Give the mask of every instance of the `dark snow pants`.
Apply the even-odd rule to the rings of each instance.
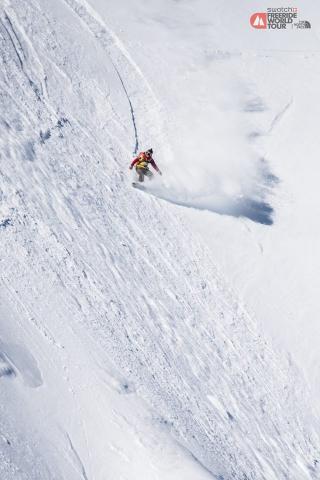
[[[152,172],[148,169],[142,168],[137,168],[136,171],[138,175],[138,178],[139,182],[143,182],[144,180],[144,176],[147,176],[151,181],[151,179],[153,176]]]

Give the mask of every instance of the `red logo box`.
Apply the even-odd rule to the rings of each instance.
[[[253,28],[260,29],[266,29],[267,27],[267,13],[265,12],[261,12],[259,13],[255,13],[251,15],[250,19],[250,23]]]

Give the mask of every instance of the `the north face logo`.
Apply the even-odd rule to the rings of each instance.
[[[259,29],[266,29],[267,27],[267,13],[263,12],[259,13],[255,13],[251,15],[250,19],[250,23],[252,27]]]

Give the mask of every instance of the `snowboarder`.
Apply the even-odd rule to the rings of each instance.
[[[139,182],[144,182],[144,176],[147,176],[151,181],[153,174],[149,169],[149,163],[161,176],[162,173],[156,164],[152,156],[153,152],[152,147],[146,151],[139,154],[132,162],[129,168],[131,169],[135,166],[138,177]]]

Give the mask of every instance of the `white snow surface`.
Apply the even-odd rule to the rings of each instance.
[[[318,297],[320,256],[317,250],[319,209],[316,197],[318,183],[316,122],[319,61],[319,12],[311,1],[295,4],[313,29],[272,32],[250,29],[249,16],[271,5],[252,2],[193,0],[120,0],[112,3],[99,0],[2,0],[0,4],[0,248],[1,272],[0,295],[0,478],[6,480],[140,480],[205,480],[320,479],[319,406]],[[137,151],[152,146],[163,174],[140,191],[132,188],[128,162]]]

